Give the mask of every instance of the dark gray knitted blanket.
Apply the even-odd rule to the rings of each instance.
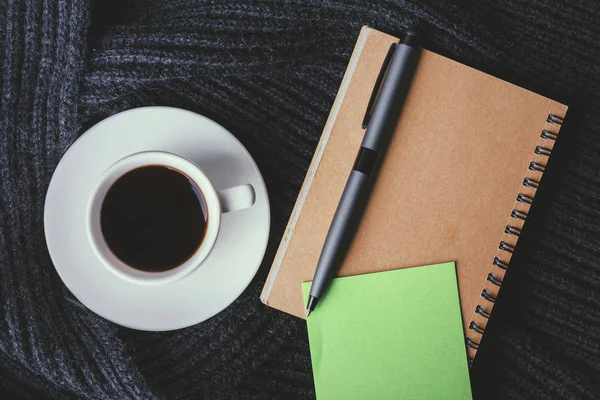
[[[1,398],[46,399],[314,399],[308,340],[304,322],[264,306],[258,300],[262,285],[336,93],[361,25],[366,24],[396,35],[420,20],[428,22],[429,48],[497,76],[566,103],[571,108],[510,269],[471,375],[475,398],[522,399],[598,399],[600,367],[600,7],[595,0],[541,0],[529,1],[463,0],[459,1],[225,0],[0,0],[0,392]],[[121,328],[98,317],[79,303],[62,284],[47,253],[42,225],[44,198],[53,170],[68,147],[87,127],[119,111],[146,105],[166,105],[184,108],[206,115],[228,128],[247,146],[264,174],[271,198],[273,219],[271,243],[259,275],[235,304],[205,323],[173,333],[146,333]]]

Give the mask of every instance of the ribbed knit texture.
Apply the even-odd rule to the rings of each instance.
[[[339,1],[293,0],[287,1],[113,0],[0,0],[0,385],[1,398],[44,399],[311,399],[314,395],[307,336],[303,321],[263,306],[257,299],[361,27],[364,23],[395,35],[418,21],[428,21],[429,48],[517,84],[569,104],[571,108],[517,250],[472,371],[474,398],[523,399],[600,399],[600,101],[600,26],[600,3],[591,0],[521,1],[470,0],[454,1]],[[203,324],[175,332],[147,333],[124,329],[102,319],[81,305],[59,280],[47,252],[43,231],[43,201],[52,172],[69,145],[90,125],[120,111],[144,105],[168,105],[192,110],[214,119],[235,134],[251,152],[265,177],[272,204],[272,239],[261,271],[245,293],[229,308]]]

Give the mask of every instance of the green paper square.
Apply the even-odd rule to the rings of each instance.
[[[317,400],[387,399],[472,399],[454,262],[435,265],[397,270],[334,279],[324,297],[307,321]],[[310,281],[302,284],[305,303],[310,292]]]

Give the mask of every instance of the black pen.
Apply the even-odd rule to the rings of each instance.
[[[330,227],[319,259],[312,283],[306,311],[307,318],[324,294],[334,274],[339,268],[351,243],[365,208],[379,165],[394,131],[412,79],[420,53],[416,35],[410,31],[401,42],[392,46],[381,72],[380,77],[384,76],[374,108],[372,106],[378,87],[376,83],[365,119],[366,130],[361,146]],[[368,119],[371,107],[373,111]]]

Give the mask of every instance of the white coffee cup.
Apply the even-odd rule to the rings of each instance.
[[[251,184],[244,184],[223,190],[217,191],[205,173],[195,163],[181,156],[161,151],[145,151],[126,156],[113,164],[105,171],[99,180],[88,204],[87,233],[93,249],[99,258],[108,269],[122,278],[135,283],[144,285],[155,284],[163,284],[177,280],[187,275],[199,267],[209,255],[215,244],[218,237],[222,214],[244,209],[252,206],[255,201],[255,191]],[[111,186],[121,177],[130,171],[142,167],[152,165],[159,165],[168,167],[185,174],[205,198],[207,223],[203,240],[197,250],[183,263],[169,270],[160,272],[149,272],[140,270],[126,264],[113,254],[104,238],[101,227],[101,208],[106,195]]]

